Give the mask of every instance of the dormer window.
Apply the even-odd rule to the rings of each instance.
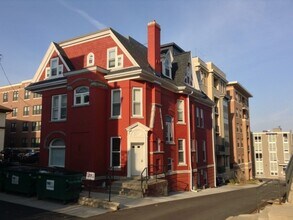
[[[164,76],[168,77],[168,78],[172,79],[172,59],[170,51],[169,50],[166,54],[165,58],[162,63],[163,63],[163,71],[162,71]]]
[[[93,53],[89,53],[87,56],[87,66],[93,66],[94,64],[94,54]]]
[[[193,81],[192,70],[191,65],[192,64],[188,63],[185,74],[185,83],[191,86],[193,86]]]
[[[123,55],[121,54],[122,55],[117,55],[117,47],[113,47],[115,48],[109,48],[107,51],[107,68],[110,69],[118,68],[123,66]]]
[[[58,58],[54,58],[50,60],[50,67],[47,67],[46,70],[46,78],[53,78],[62,76],[63,72],[63,64],[59,65],[59,58],[57,57]]]

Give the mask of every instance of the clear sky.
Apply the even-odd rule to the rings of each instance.
[[[11,82],[16,83],[33,77],[51,41],[58,42],[82,35],[97,31],[106,27],[111,27],[123,35],[131,36],[143,44],[147,43],[147,23],[155,19],[161,26],[162,43],[174,42],[187,51],[191,51],[194,56],[198,56],[205,61],[211,61],[225,72],[228,80],[240,82],[253,96],[250,101],[251,127],[252,131],[260,131],[280,126],[285,130],[293,129],[293,101],[287,98],[293,93],[293,74],[289,65],[293,60],[293,1],[289,0],[151,0],[109,0],[105,1],[99,0],[0,0],[0,54],[2,54],[1,63]],[[9,84],[0,68],[0,86]]]

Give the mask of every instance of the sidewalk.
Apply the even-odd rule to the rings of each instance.
[[[0,200],[13,203],[24,205],[37,208],[42,209],[49,211],[70,215],[82,218],[86,218],[106,213],[112,211],[107,209],[89,207],[76,204],[70,204],[64,205],[57,201],[45,200],[39,200],[35,197],[30,198],[23,196],[14,194],[0,193]],[[220,193],[238,190],[246,188],[252,188],[260,185],[247,184],[249,185],[245,185],[233,186],[227,185],[216,188],[210,188],[202,190],[198,192],[182,192],[172,193],[168,196],[162,197],[154,197],[136,198],[132,198],[120,195],[113,194],[110,201],[120,203],[120,209],[131,208],[149,205],[159,203],[190,198],[198,197],[203,196]],[[99,193],[91,192],[91,197],[108,201],[108,194]],[[81,192],[81,196],[88,196],[88,192],[86,191]]]

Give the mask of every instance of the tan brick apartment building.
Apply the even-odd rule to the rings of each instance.
[[[253,144],[254,152],[255,174],[255,178],[270,178],[268,179],[277,178],[284,178],[285,174],[285,170],[288,163],[289,162],[293,152],[292,131],[283,131],[280,127],[272,130],[265,131],[261,132],[253,132]]]
[[[6,118],[6,114],[9,112],[11,112],[11,109],[9,109],[0,105],[0,151],[2,151],[4,147],[4,142],[5,132]]]
[[[6,86],[0,87],[0,105],[1,105],[7,108],[12,109],[12,111],[6,115],[6,125],[5,140],[4,147],[27,148],[32,148],[39,147],[40,139],[41,118],[42,104],[42,100],[41,96],[35,93],[32,93],[24,89],[28,85],[31,83],[31,79],[20,83]]]
[[[196,74],[198,78],[201,90],[212,100],[214,101],[215,105],[213,112],[213,120],[214,142],[214,151],[216,167],[216,175],[227,179],[231,178],[230,163],[229,125],[228,116],[228,98],[226,90],[227,81],[225,73],[222,71],[215,65],[211,62],[206,62],[202,61],[199,57],[194,57],[192,60],[192,64],[195,69]]]
[[[251,146],[250,127],[249,100],[252,96],[240,83],[235,81],[236,82],[229,82],[227,85],[227,93],[230,97],[229,106],[229,114],[230,134],[230,138],[231,162],[233,165],[233,169],[238,178],[244,180],[248,180],[253,177],[252,172],[252,155]]]

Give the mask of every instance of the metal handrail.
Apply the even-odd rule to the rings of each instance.
[[[146,182],[147,185],[148,179],[148,167],[145,167],[143,171],[141,173],[141,186],[142,196],[144,197],[145,192],[144,191],[143,183]],[[144,178],[144,174],[145,172],[145,176]]]

